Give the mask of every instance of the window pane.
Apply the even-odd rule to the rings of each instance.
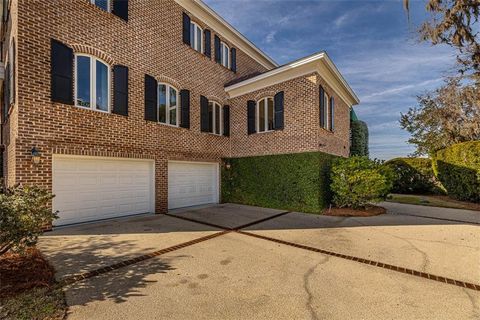
[[[259,132],[261,132],[265,131],[265,99],[262,99],[259,104]]]
[[[214,133],[219,134],[220,134],[220,107],[219,105],[215,105],[215,129]]]
[[[167,100],[166,95],[166,86],[164,85],[159,85],[158,98],[158,112],[159,122],[166,123],[166,104]]]
[[[228,67],[229,63],[229,60],[228,62],[229,58],[228,56],[229,54],[228,49],[225,45],[224,50],[224,66],[227,67]]]
[[[175,125],[177,124],[177,116],[176,118],[177,112],[177,91],[174,89],[170,87],[169,89],[170,99],[169,111],[170,113],[170,124]]]
[[[190,25],[190,43],[193,48],[195,48],[195,26],[192,22]]]
[[[196,39],[197,41],[196,50],[200,52],[201,52],[201,44],[202,36],[202,32],[200,28],[197,28],[197,39]]]
[[[96,60],[96,109],[104,111],[108,111],[108,94],[109,96],[108,87],[108,67],[104,64]]]
[[[211,102],[209,102],[208,107],[208,113],[209,117],[208,117],[210,132],[213,132],[213,103]]]
[[[269,98],[268,99],[268,130],[274,130],[274,106],[273,99]]]
[[[90,88],[90,75],[91,71],[90,66],[90,58],[83,56],[77,56],[77,68],[76,72],[77,82],[76,90],[77,90],[76,94],[77,98],[76,105],[79,106],[90,108],[91,95]]]
[[[109,11],[108,4],[108,0],[94,0],[94,2],[97,6],[106,11]]]

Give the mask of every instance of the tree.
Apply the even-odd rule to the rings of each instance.
[[[410,108],[408,112],[401,115],[400,123],[402,128],[408,131],[412,135],[408,142],[417,146],[416,155],[432,155],[437,151],[456,143],[476,140],[480,140],[480,91],[477,86],[472,84],[463,86],[458,78],[451,78],[446,80],[446,84],[435,91],[418,96],[418,107]]]
[[[457,56],[457,59],[461,66],[460,70],[462,74],[470,75],[478,84],[480,81],[480,61],[479,24],[480,0],[428,0],[426,10],[431,13],[431,18],[422,25],[419,30],[421,40],[430,42],[435,45],[440,44],[446,44],[456,48],[459,52]],[[409,12],[409,0],[404,0],[404,6],[407,12]]]
[[[351,128],[351,135],[350,156],[364,156],[369,157],[369,138],[368,127],[366,123],[362,121],[358,120],[352,120],[350,124]]]
[[[0,256],[9,251],[22,252],[27,248],[36,244],[38,237],[42,232],[43,228],[51,224],[53,219],[57,218],[57,214],[52,212],[49,204],[53,196],[46,190],[36,187],[22,187],[18,186],[13,188],[0,189]]]

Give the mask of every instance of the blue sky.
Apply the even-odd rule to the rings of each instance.
[[[409,23],[403,9],[401,0],[364,1],[360,0],[295,0],[203,0],[213,9],[277,62],[282,64],[322,50],[327,52],[361,100],[361,104],[354,108],[360,119],[367,122],[370,130],[370,149],[371,157],[388,159],[399,156],[406,156],[414,151],[414,146],[405,143],[410,135],[401,129],[398,122],[401,112],[406,112],[409,107],[415,106],[417,95],[442,85],[442,77],[454,70],[455,53],[451,48],[444,46],[432,46],[427,43],[419,43],[415,33],[416,28],[427,17],[424,7],[425,1],[411,0],[411,14]]]

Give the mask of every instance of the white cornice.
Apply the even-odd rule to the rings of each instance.
[[[174,0],[180,5],[201,21],[206,24],[222,37],[235,45],[239,49],[251,57],[269,70],[279,66],[278,64],[269,57],[238,31],[214,11],[200,0]]]
[[[246,80],[229,86],[225,88],[230,98],[233,98],[283,82],[315,72],[318,72],[331,88],[350,106],[358,104],[360,101],[331,60],[325,52],[321,52],[295,61]]]

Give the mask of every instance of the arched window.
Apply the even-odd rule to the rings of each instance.
[[[111,73],[109,65],[97,58],[92,56],[81,54],[77,54],[75,57],[75,105],[81,107],[103,112],[110,112]]]
[[[230,62],[230,48],[223,42],[221,42],[221,47],[220,45],[221,51],[221,64],[227,68],[230,68],[231,63]]]
[[[191,47],[197,51],[202,53],[203,51],[203,31],[201,27],[196,23],[192,21],[190,24],[190,41]]]
[[[178,90],[170,85],[161,82],[158,86],[158,121],[161,123],[178,126],[178,100],[179,102],[178,94]]]
[[[257,102],[257,109],[256,111],[257,115],[256,117],[257,121],[256,126],[257,132],[265,132],[270,131],[275,129],[275,125],[274,120],[275,122],[274,111],[274,102],[273,97],[267,97],[262,99]]]
[[[223,115],[222,108],[220,104],[214,101],[209,101],[208,108],[209,120],[209,124],[210,132],[214,134],[221,135],[223,134]]]

